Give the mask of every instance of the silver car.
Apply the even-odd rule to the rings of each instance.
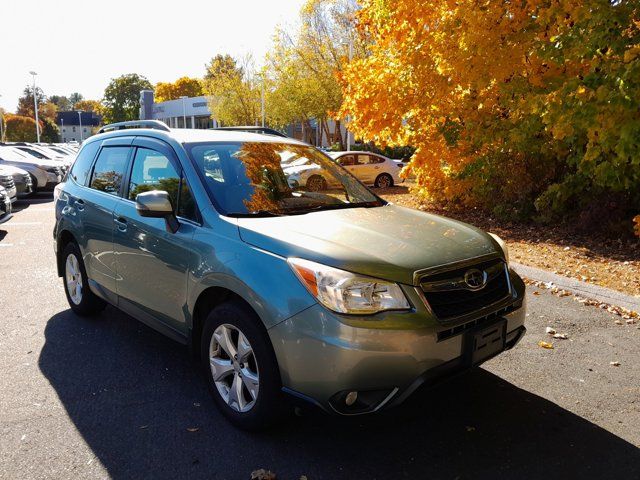
[[[8,190],[13,202],[18,197],[26,196],[33,193],[33,183],[31,177],[27,171],[23,169],[10,165],[0,164],[0,183]],[[10,187],[12,183],[14,187]]]

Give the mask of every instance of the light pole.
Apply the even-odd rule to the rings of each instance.
[[[37,73],[33,71],[28,72],[32,75],[33,79],[33,92],[34,98],[35,114],[36,130],[37,138],[37,142],[40,143],[40,131],[39,127],[38,108],[37,98],[36,87],[35,77]]]
[[[80,143],[84,142],[83,141],[82,127],[81,114],[82,113],[81,111],[77,111],[79,119],[80,138]]]
[[[64,120],[65,119],[61,118],[61,131],[60,135],[61,139],[61,143],[64,143],[64,134],[63,136],[64,128]]]
[[[183,128],[187,128],[186,121],[186,107],[185,100],[189,97],[185,96],[181,96],[183,109]]]
[[[261,118],[262,126],[264,129],[265,125],[265,81],[264,74],[262,75],[261,96]]]

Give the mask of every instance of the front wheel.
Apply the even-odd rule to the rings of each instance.
[[[201,357],[205,362],[205,371],[212,395],[220,411],[235,425],[246,430],[259,430],[272,424],[282,415],[282,407],[279,372],[273,351],[266,334],[259,326],[260,320],[250,308],[238,301],[229,301],[215,307],[210,313],[204,326],[201,347]]]
[[[383,173],[378,176],[375,181],[374,185],[378,188],[388,188],[393,186],[393,180],[391,176],[389,174]]]
[[[82,316],[86,316],[94,314],[104,309],[106,303],[89,289],[88,283],[88,279],[82,258],[78,246],[72,242],[67,244],[62,254],[63,264],[63,279],[65,286],[65,291],[68,302],[72,310],[77,314]]]

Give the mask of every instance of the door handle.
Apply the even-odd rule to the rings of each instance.
[[[75,202],[76,208],[81,211],[84,210],[85,204],[84,200],[80,199],[76,199]]]
[[[118,230],[122,232],[126,232],[127,228],[127,220],[123,217],[119,217],[114,219],[114,222],[117,226]]]

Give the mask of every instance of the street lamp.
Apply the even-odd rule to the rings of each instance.
[[[65,119],[61,118],[61,122],[60,139],[61,143],[64,143],[64,120]]]
[[[186,119],[186,107],[185,100],[189,97],[185,96],[180,96],[181,100],[182,98],[183,114],[183,128],[187,128]]]
[[[82,125],[81,116],[82,111],[77,111],[79,119],[80,138],[80,143],[84,142],[83,141]]]
[[[261,118],[262,126],[264,129],[265,125],[265,81],[264,72],[261,76],[262,81],[261,90]]]
[[[40,131],[39,126],[38,111],[38,107],[36,90],[36,86],[35,77],[37,73],[33,71],[29,71],[30,75],[32,75],[33,79],[33,93],[34,97],[35,115],[36,128],[37,138],[37,142],[40,143]]]

